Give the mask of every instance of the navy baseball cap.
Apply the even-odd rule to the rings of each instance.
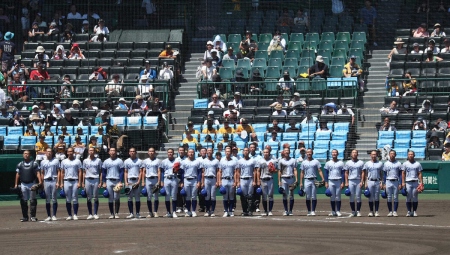
[[[355,55],[351,55],[350,58],[352,59],[356,59],[356,56]]]

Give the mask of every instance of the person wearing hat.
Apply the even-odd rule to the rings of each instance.
[[[102,146],[98,144],[98,137],[94,135],[93,135],[91,136],[90,136],[88,148],[93,148],[94,150],[94,157],[98,158],[100,151],[101,147]]]
[[[301,104],[305,103],[306,104],[304,101],[305,100],[300,100],[300,94],[299,92],[295,92],[293,95],[292,99],[291,100],[288,105],[288,107],[292,107],[291,108],[300,104]]]
[[[120,98],[118,101],[118,105],[117,105],[116,109],[124,110],[128,110],[129,109],[126,103],[126,100],[124,98]]]
[[[413,30],[413,37],[430,37],[430,35],[427,30],[427,27],[425,23],[421,23],[421,25],[415,30]]]
[[[394,41],[395,46],[388,55],[389,63],[391,60],[393,55],[401,54],[405,54],[407,53],[407,49],[403,47],[404,43],[405,42],[401,39],[403,38],[397,38],[395,42]]]
[[[45,138],[46,136],[41,134],[37,143],[35,144],[36,158],[37,161],[41,161],[46,159],[46,151],[49,147],[49,145],[45,142]]]
[[[214,119],[210,118],[209,117],[206,121],[206,127],[202,130],[202,134],[216,134],[217,132],[217,131],[214,127]]]
[[[423,117],[419,116],[417,119],[413,124],[412,128],[413,132],[415,130],[427,130],[426,120],[425,122],[423,118]],[[440,118],[439,117],[436,123],[438,123],[443,120]],[[445,131],[443,130],[436,130],[439,131]]]
[[[83,156],[84,151],[86,147],[86,146],[82,141],[82,136],[81,136],[77,134],[75,137],[75,143],[71,146],[74,150],[74,154],[77,159],[81,160],[81,159]]]
[[[279,81],[277,85],[281,90],[283,94],[286,93],[292,95],[294,91],[294,79],[290,77],[290,75],[288,71],[287,70],[283,72],[283,77],[279,79]]]
[[[434,110],[432,109],[430,100],[426,99],[422,101],[422,107],[419,109],[417,113],[434,113]]]
[[[446,37],[446,34],[443,30],[442,32],[441,25],[438,23],[437,22],[434,26],[434,29],[432,33],[431,32],[431,37]]]
[[[85,106],[84,110],[98,110],[98,107],[97,106],[93,106],[92,103],[91,99],[87,98],[84,101],[84,108]]]
[[[282,128],[278,125],[279,123],[277,119],[273,119],[272,122],[272,126],[271,126],[267,129],[266,133],[270,133],[274,131],[278,133],[280,133],[284,132],[284,129]]]
[[[12,68],[12,65],[14,61],[14,56],[16,53],[17,49],[15,44],[11,41],[14,37],[14,33],[7,31],[4,36],[4,41],[0,41],[0,58],[2,62],[2,66],[1,68],[2,73],[5,73]]]
[[[296,123],[297,124],[295,120],[290,120],[289,123],[289,128],[286,129],[286,132],[297,133],[301,131],[300,129],[296,127]]]
[[[351,115],[352,119],[351,125],[354,125],[354,113],[351,109],[347,107],[346,103],[341,103],[340,105],[340,109],[338,110],[336,114],[339,115]]]
[[[76,130],[76,135],[82,136],[83,134],[84,136],[83,130],[84,129],[80,126],[78,126]]]
[[[208,124],[208,120],[210,120],[210,118],[213,122],[213,125],[220,125],[220,122],[216,119],[214,117],[214,111],[208,111],[206,118],[206,120],[205,120],[203,125],[207,125]]]
[[[213,94],[211,98],[211,102],[208,104],[208,108],[223,108],[221,109],[225,108],[225,107],[223,103],[219,98],[217,94]]]
[[[272,116],[286,116],[287,114],[286,110],[284,110],[283,111],[282,106],[281,104],[277,104],[276,106],[275,104],[274,110],[275,110],[272,114]]]
[[[271,40],[269,45],[267,49],[268,55],[270,56],[271,51],[280,51],[284,50],[284,48],[281,44],[281,37],[277,35],[275,35],[272,40]]]
[[[104,129],[103,126],[99,126],[97,130],[97,133],[94,135],[99,136],[107,135],[104,133]]]
[[[81,33],[82,34],[91,34],[94,32],[92,31],[94,30],[90,29],[89,22],[88,20],[84,20],[82,24]]]
[[[249,81],[253,82],[250,85],[250,93],[254,95],[258,95],[262,90],[264,84],[264,80],[261,76],[260,72],[258,68],[257,68],[253,70],[252,75]]]
[[[71,48],[70,53],[68,57],[70,59],[86,59],[80,48],[78,43],[73,43]]]
[[[150,62],[149,60],[145,60],[145,65],[144,69],[140,72],[140,78],[141,80],[143,75],[147,75],[147,79],[150,80],[155,80],[157,78],[157,74],[156,69],[152,69],[151,66]]]
[[[424,51],[420,50],[420,45],[418,43],[414,43],[413,46],[413,51],[412,49],[411,54],[422,54],[423,52]]]
[[[168,44],[167,44],[164,51],[162,51],[158,57],[159,58],[171,58],[175,59],[177,57],[175,53],[175,51],[173,51],[172,46]]]
[[[247,30],[245,34],[245,39],[240,42],[240,44],[239,48],[242,50],[246,50],[246,51],[250,50],[250,52],[256,51],[258,50],[258,46],[256,41],[252,39],[252,32],[248,30]]]
[[[110,125],[110,119],[109,121],[110,112],[105,110],[101,110],[97,115],[95,121],[95,125],[98,126],[106,126]]]
[[[17,100],[22,97],[25,93],[26,92],[26,88],[25,81],[21,81],[21,74],[18,72],[11,76],[14,78],[9,82],[9,86],[7,86],[8,92],[10,96],[14,97],[15,100]]]
[[[63,127],[59,128],[59,131],[57,131],[59,135],[62,135],[68,137],[66,136],[70,136],[70,135],[67,130],[67,127],[65,126],[61,126]]]
[[[31,123],[27,125],[27,128],[24,134],[24,136],[38,136],[38,135],[34,128],[33,123],[32,125]]]
[[[364,90],[364,82],[361,76],[361,75],[363,71],[356,62],[356,56],[352,55],[350,57],[350,61],[345,65],[344,66],[343,72],[343,76],[347,78],[354,77],[356,77],[357,78],[360,90],[362,93]]]
[[[447,37],[444,41],[445,46],[441,49],[441,53],[450,53],[450,39],[448,38]]]
[[[249,59],[252,61],[254,60],[255,50],[255,48],[250,45],[254,46],[257,44],[248,44],[246,40],[243,41],[245,42],[241,42],[240,48],[238,53],[236,54],[236,58],[239,59]]]
[[[95,66],[93,73],[89,76],[89,80],[94,80],[98,81],[101,80],[105,80],[107,78],[107,74],[103,68],[99,66],[97,66],[96,68]]]
[[[216,35],[213,42],[212,41],[213,47],[213,49],[215,49],[221,54],[218,54],[220,58],[224,53],[224,50],[228,49],[226,44],[222,39],[220,35]]]
[[[33,64],[34,68],[37,68],[38,65],[43,63],[46,64],[46,67],[50,67],[49,62],[50,57],[45,53],[45,48],[42,46],[38,46],[35,52],[36,54],[34,58]]]
[[[1,114],[0,115],[0,119],[12,119],[13,117],[11,113],[6,111],[8,110],[7,109],[5,105],[1,104],[0,107]]]
[[[59,34],[59,29],[56,23],[57,22],[51,22],[49,26],[49,31],[48,29],[47,35],[50,35],[48,36]]]
[[[240,114],[239,111],[235,110],[235,104],[234,106],[233,102],[229,102],[228,105],[228,110],[227,110],[223,112],[223,116],[224,118],[228,118],[233,110],[236,111],[236,114],[238,118]]]
[[[72,116],[71,110],[70,109],[66,109],[64,112],[64,117],[58,120],[58,126],[77,126],[75,125],[79,123],[75,123],[75,119]]]
[[[212,57],[211,51],[213,50],[213,43],[212,41],[208,41],[206,44],[206,51],[205,49],[203,60],[211,59]]]
[[[329,70],[328,65],[325,64],[322,56],[320,55],[319,54],[316,58],[316,63],[308,69],[308,73],[309,77],[314,78],[326,78],[328,75]]]
[[[53,54],[52,59],[59,60],[68,59],[66,55],[66,50],[65,50],[63,45],[59,44],[54,52],[54,56]]]
[[[105,36],[105,34],[101,33],[99,34],[94,36],[88,41],[91,42],[101,42],[99,43],[107,42],[107,40]]]
[[[255,133],[255,132],[254,128],[250,125],[249,124],[248,120],[244,118],[242,118],[241,121],[241,125],[238,125],[235,131],[237,135],[239,135],[240,136],[242,131],[246,131],[247,133],[248,134]]]
[[[230,60],[230,59],[235,61],[236,64],[237,62],[237,58],[235,54],[234,55],[234,51],[233,47],[229,47],[227,48],[227,52],[222,58],[222,60]]]
[[[222,67],[222,61],[219,57],[219,53],[218,50],[214,49],[212,50],[211,51],[211,56],[212,66],[217,69],[218,68]]]
[[[54,133],[50,131],[51,127],[49,124],[45,124],[44,129],[41,133],[40,135],[43,136],[41,135],[46,136],[54,136]]]
[[[105,21],[103,19],[99,19],[98,23],[94,28],[94,32],[96,35],[103,34],[106,36],[110,33],[108,28],[105,25]]]
[[[275,102],[269,105],[269,107],[274,107],[278,104],[281,104],[282,107],[288,107],[288,105],[284,100],[284,99],[283,95],[278,95]]]
[[[184,139],[182,141],[183,145],[185,143],[193,143],[198,144],[198,140],[193,136],[191,131],[188,129],[185,130],[185,135],[186,135]]]
[[[233,127],[229,125],[230,123],[229,119],[225,118],[223,122],[223,127],[221,127],[218,131],[219,134],[231,134],[235,133],[235,131]]]
[[[159,73],[159,79],[165,80],[169,80],[173,79],[174,75],[173,72],[167,62],[163,62],[162,68],[161,69]]]
[[[198,135],[201,133],[198,130],[194,129],[194,123],[191,121],[190,120],[187,124],[187,129],[185,130],[188,130],[192,133],[190,134]]]
[[[106,94],[111,96],[113,97],[117,97],[122,94],[122,85],[119,84],[123,83],[123,79],[121,83],[120,78],[121,77],[117,74],[113,74],[115,75],[112,75],[112,80],[105,86],[105,90]]]
[[[303,119],[301,123],[302,125],[305,124],[310,124],[317,123],[318,121],[317,117],[314,116],[313,117],[311,112],[307,112],[306,114],[306,118]]]
[[[45,69],[45,64],[42,64],[42,63],[38,65],[36,70],[31,71],[30,76],[30,80],[41,80],[39,81],[45,80],[49,80],[50,78],[49,74],[48,73]]]
[[[450,161],[450,143],[445,143],[444,146],[444,152],[442,154],[442,161]]]
[[[435,44],[436,44],[434,39],[430,39],[428,42],[428,46],[425,50],[424,53],[431,52],[434,54],[438,54],[440,51],[439,47],[436,47]]]
[[[5,107],[7,110],[8,111],[14,112],[18,111],[17,107],[15,106],[13,101],[11,97],[9,96],[7,96],[5,100]]]
[[[81,111],[80,104],[78,100],[73,100],[72,105],[69,109],[69,110],[74,111]]]
[[[33,117],[41,118],[39,119],[44,119],[45,117],[44,115],[40,110],[38,105],[34,105],[33,104],[31,113],[29,117],[30,121]]]

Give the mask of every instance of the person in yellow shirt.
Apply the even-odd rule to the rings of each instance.
[[[66,154],[66,149],[67,147],[65,142],[64,141],[65,137],[64,135],[60,135],[58,138],[58,142],[54,145],[54,150],[56,151],[55,158],[56,158],[61,161],[62,159],[63,161],[66,157],[65,152]]]
[[[194,123],[191,121],[189,121],[187,125],[188,129],[191,133],[193,135],[198,135],[201,133],[198,130],[194,129]]]
[[[364,90],[364,82],[361,76],[361,75],[363,71],[356,62],[356,56],[352,55],[350,58],[350,61],[345,65],[344,66],[343,72],[343,76],[347,78],[353,77],[357,77],[359,86],[362,91]]]
[[[33,124],[28,124],[27,129],[24,134],[24,136],[36,136],[38,135],[34,128]]]
[[[204,130],[203,128],[202,134],[216,134],[217,132],[217,131],[213,126],[213,119],[208,119],[207,122],[207,126]]]
[[[50,131],[50,127],[52,127],[48,124],[46,124],[43,131],[42,131],[40,135],[49,136],[54,136],[54,134]]]
[[[234,128],[229,126],[229,119],[225,119],[223,123],[225,125],[219,129],[218,132],[218,133],[223,134],[231,134],[235,133],[235,132]]]
[[[183,144],[192,143],[198,144],[198,142],[196,138],[192,136],[191,132],[188,128],[185,132],[186,136],[182,141]]]
[[[442,161],[450,161],[450,143],[446,143],[444,146],[444,151],[442,155]]]
[[[44,141],[45,139],[45,135],[40,135],[39,137],[39,141],[35,144],[36,158],[36,160],[42,160],[46,159],[46,150],[49,148],[48,144]]]
[[[60,136],[61,135],[66,136],[70,136],[70,135],[67,131],[67,127],[66,126],[62,126],[61,129],[60,133],[61,132]]]
[[[248,135],[255,132],[252,126],[248,124],[248,120],[244,118],[242,119],[241,120],[241,125],[238,126],[235,131],[238,135],[241,135],[241,132],[245,130],[246,131]]]

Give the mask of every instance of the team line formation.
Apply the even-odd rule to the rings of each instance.
[[[215,217],[216,201],[216,188],[223,195],[224,217],[233,217],[238,195],[241,201],[242,211],[241,216],[252,216],[254,212],[262,212],[262,216],[272,216],[275,174],[278,178],[278,191],[282,196],[284,211],[282,216],[292,216],[295,193],[306,198],[307,216],[316,216],[317,188],[325,186],[325,194],[330,198],[331,212],[328,216],[341,216],[341,190],[346,187],[344,194],[350,197],[351,217],[361,217],[361,194],[368,198],[369,210],[368,217],[379,217],[379,208],[380,196],[386,199],[390,217],[398,216],[399,192],[406,197],[407,217],[417,217],[418,193],[423,192],[422,165],[416,161],[414,152],[409,150],[407,159],[403,164],[396,160],[396,151],[390,151],[389,160],[383,163],[378,160],[376,151],[370,152],[371,160],[364,162],[358,159],[358,150],[351,151],[351,159],[346,162],[338,160],[338,150],[332,150],[332,159],[325,163],[323,172],[320,162],[313,158],[313,149],[306,150],[306,156],[297,159],[290,157],[290,147],[284,148],[279,159],[271,155],[271,147],[267,145],[259,156],[254,143],[247,148],[243,148],[242,156],[237,155],[237,149],[229,146],[225,146],[225,155],[222,159],[219,152],[215,157],[213,148],[203,148],[197,156],[192,148],[185,152],[183,147],[178,148],[177,158],[173,149],[167,149],[167,157],[163,160],[158,159],[154,148],[148,148],[148,157],[144,160],[139,159],[135,148],[129,148],[129,157],[124,161],[119,158],[115,147],[109,150],[109,158],[102,162],[97,156],[95,148],[89,148],[88,157],[83,160],[75,155],[73,148],[68,148],[66,157],[55,157],[51,148],[46,150],[45,160],[37,161],[32,160],[29,150],[23,152],[23,161],[17,165],[14,191],[19,194],[22,213],[21,222],[36,221],[37,194],[45,199],[47,217],[44,221],[57,221],[57,193],[66,199],[67,221],[78,220],[78,197],[80,187],[82,197],[87,198],[88,220],[98,219],[99,197],[99,189],[104,188],[103,196],[108,198],[109,219],[119,219],[120,195],[123,188],[128,200],[129,215],[125,218],[140,218],[141,194],[147,198],[148,213],[147,218],[158,217],[159,195],[164,196],[167,213],[163,217],[173,218],[180,217],[184,208],[184,217],[197,217],[197,200],[199,200],[199,212],[205,212],[204,217]],[[261,201],[264,210],[258,209]]]

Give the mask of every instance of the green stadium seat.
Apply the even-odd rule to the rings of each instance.
[[[290,49],[286,51],[285,57],[286,59],[289,58],[299,58],[300,56],[300,51],[298,50],[294,50]]]
[[[343,69],[341,66],[335,66],[331,65],[329,68],[330,77],[337,78],[338,78],[342,77],[342,73]]]
[[[259,43],[263,43],[262,42],[266,43],[270,43],[270,42],[272,39],[272,34],[268,33],[263,33],[265,34],[260,34],[259,39]]]
[[[265,88],[265,92],[268,94],[273,94],[278,95],[279,92],[277,87],[278,79],[279,77],[275,78],[277,79],[271,78],[273,79],[266,79]],[[269,75],[268,77],[265,78],[269,78]]]
[[[281,76],[281,67],[275,66],[270,66],[267,68],[266,77],[266,78],[271,79],[279,79]]]
[[[267,67],[267,63],[266,59],[262,58],[255,58],[253,62],[253,67],[261,67],[265,68]]]
[[[297,70],[297,75],[298,73],[297,77],[298,76],[303,73],[309,74],[308,73],[308,69],[311,67],[307,66],[299,66]]]
[[[248,79],[249,77],[249,73],[251,69],[252,68],[241,67],[237,67],[235,72],[238,72],[236,71],[241,70],[243,74],[244,77],[242,78]]]
[[[316,55],[315,50],[311,50],[306,49],[302,50],[301,54],[301,58],[306,57],[310,57],[315,59]]]
[[[284,59],[284,52],[280,50],[281,51],[271,51],[269,57],[269,59],[274,58],[278,58],[282,60]]]
[[[276,66],[281,68],[282,66],[282,60],[279,58],[270,58],[268,62],[268,66]]]
[[[298,59],[296,58],[287,58],[286,60],[285,58],[284,65],[286,67],[293,67],[297,68],[298,66]]]
[[[332,57],[337,57],[346,58],[347,56],[347,51],[344,49],[335,49],[333,52]]]
[[[351,40],[350,37],[350,33],[348,32],[338,32],[336,36],[336,40],[339,41],[337,40],[342,40],[348,42],[348,44]]]
[[[352,41],[363,41],[365,44],[367,41],[367,36],[365,32],[353,32],[352,39]]]
[[[347,41],[337,40],[336,42],[335,40],[334,49],[343,49],[347,52],[349,48],[349,45]]]
[[[242,36],[239,34],[230,34],[228,37],[228,43],[240,43],[242,39]]]
[[[233,69],[227,67],[223,67],[219,69],[219,73],[221,78],[224,80],[230,80],[234,78]]]
[[[239,68],[243,67],[247,69],[248,70],[252,69],[251,68],[251,64],[250,59],[239,59],[237,63],[237,68]]]
[[[317,51],[317,55],[321,55],[322,57],[326,57],[330,59],[331,59],[332,51],[333,50],[324,50],[320,49]]]
[[[320,40],[319,34],[317,33],[307,33],[305,37],[305,42],[310,41],[314,41],[319,42]]]
[[[331,41],[332,44],[335,40],[335,34],[332,32],[324,32],[323,34],[322,32],[321,41]]]
[[[267,60],[268,58],[268,54],[267,50],[260,50],[259,48],[259,50],[255,52],[255,58],[263,58]]]
[[[360,58],[361,59],[365,58],[364,57],[363,54],[363,50],[359,48],[352,48],[350,49],[349,50],[348,57],[351,57],[349,56],[354,55]]]
[[[316,50],[319,43],[319,41],[306,41],[303,46],[303,50],[304,49]]]
[[[303,92],[311,90],[310,89],[310,84],[309,79],[305,79],[299,78],[298,80],[297,78],[296,85],[296,91],[303,91]]]
[[[358,41],[353,40],[350,45],[350,48],[357,48],[364,49],[365,47],[365,42],[363,41],[358,40]]]
[[[225,34],[219,34],[215,35],[212,37],[214,38],[218,35],[219,35],[224,42],[227,43],[227,38]]]
[[[238,53],[240,49],[239,48],[240,42],[231,42],[230,44],[230,41],[227,45],[227,47],[232,47],[235,54],[237,54]]]
[[[291,33],[290,40],[290,42],[298,42],[303,43],[304,41],[304,35],[301,33]]]
[[[298,50],[298,51],[302,50],[303,44],[303,42],[295,42],[291,41],[288,45],[287,49],[288,48],[290,50]]]
[[[314,59],[310,57],[302,57],[299,62],[299,66],[303,67],[304,66],[308,67],[308,68],[313,65],[314,61]]]
[[[231,59],[225,59],[223,60],[222,61],[222,66],[224,67],[231,68],[233,71],[235,68],[235,61]]]
[[[333,50],[333,43],[330,41],[326,41],[322,40],[319,44],[318,49],[321,50]]]
[[[336,66],[341,66],[345,65],[346,58],[337,57],[333,57],[331,60],[331,65]]]
[[[265,78],[265,74],[267,67],[263,67],[253,66],[251,70],[251,74],[253,74],[254,70],[258,70],[261,76],[261,78]]]
[[[270,44],[270,42],[262,42],[258,43],[258,50],[267,50]]]

